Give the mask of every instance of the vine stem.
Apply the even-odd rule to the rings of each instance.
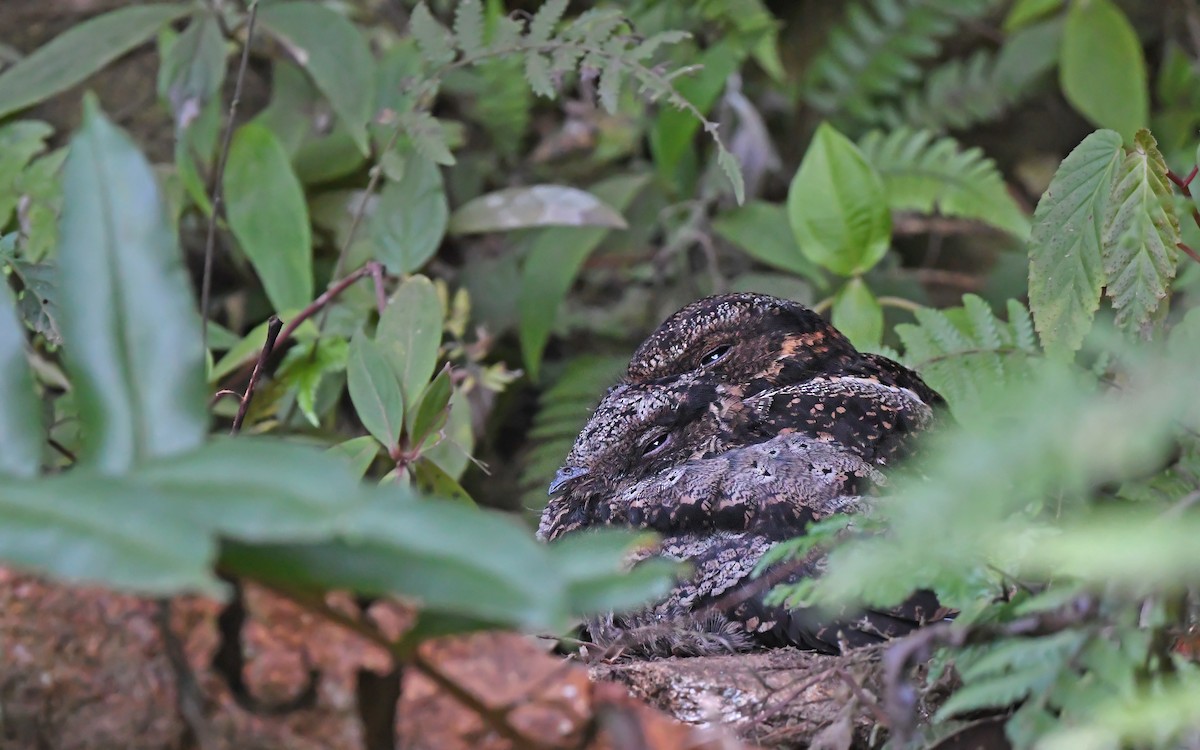
[[[206,350],[208,345],[208,327],[212,272],[217,224],[223,203],[223,191],[222,186],[234,129],[237,110],[240,104],[246,71],[257,18],[258,0],[252,0],[249,9],[246,37],[235,81],[234,91],[227,117],[216,171],[213,178],[201,285],[200,306],[202,318],[202,340]]]
[[[1200,172],[1200,166],[1194,166],[1185,178],[1181,178],[1172,171],[1168,169],[1166,174],[1169,180],[1177,186],[1185,198],[1192,199],[1190,185]],[[1200,253],[1185,243],[1180,242],[1175,246],[1184,252],[1195,261],[1200,263]],[[1194,222],[1200,227],[1200,208],[1193,206],[1191,214]]]
[[[265,364],[274,350],[283,325],[281,320],[276,316],[272,315],[268,322],[268,328],[266,338],[239,404],[238,410],[231,426],[230,435],[236,435],[241,429],[256,387],[265,368]]]

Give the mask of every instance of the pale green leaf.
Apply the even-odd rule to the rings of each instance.
[[[0,118],[68,89],[154,36],[164,25],[195,10],[189,5],[172,3],[143,5],[121,8],[75,25],[15,64],[0,75]]]
[[[740,164],[735,156],[718,140],[717,145],[717,163],[729,181],[732,188],[736,202],[741,206],[745,200],[745,186]]]
[[[525,76],[531,89],[536,95],[548,98],[554,98],[556,90],[552,79],[550,61],[537,50],[529,50],[525,56]]]
[[[434,373],[442,336],[442,308],[435,287],[427,277],[416,275],[406,280],[393,295],[380,319],[376,335],[376,343],[398,378],[404,395],[406,407],[415,409],[417,399]]]
[[[759,201],[751,201],[745,205],[720,214],[713,221],[713,229],[719,236],[739,247],[756,260],[779,269],[807,278],[818,284],[823,284],[822,272],[801,253],[789,224],[786,210],[783,206]]]
[[[454,31],[458,47],[465,55],[472,56],[478,54],[484,48],[484,15],[483,8],[479,0],[460,0],[455,9],[455,16]]]
[[[170,224],[152,168],[127,135],[111,124],[88,98],[82,128],[72,140],[64,172],[64,204],[60,227],[59,283],[62,305],[62,328],[86,446],[80,460],[112,473],[128,470],[137,460],[173,454],[195,447],[204,440],[208,423],[200,320],[176,235]]]
[[[538,9],[530,23],[526,41],[531,44],[541,44],[550,40],[556,26],[562,18],[569,0],[546,0]]]
[[[410,33],[416,41],[423,57],[431,66],[443,66],[453,61],[456,55],[451,34],[430,12],[425,2],[420,2],[413,11],[410,21]]]
[[[403,430],[404,404],[400,383],[385,354],[382,345],[371,340],[360,331],[352,340],[348,351],[347,368],[347,378],[349,394],[362,424],[385,448],[392,449],[397,448]]]
[[[312,241],[307,208],[300,183],[280,142],[266,126],[253,122],[239,127],[233,138],[224,179],[224,188],[229,224],[242,249],[255,267],[275,311],[304,307],[313,298]]]
[[[1110,130],[1101,130],[1090,135],[1066,157],[1036,209],[1030,242],[1029,298],[1031,311],[1046,352],[1056,356],[1068,356],[1078,349],[1091,326],[1105,280],[1101,250],[1102,231],[1115,170],[1122,157],[1120,134]]]
[[[1063,0],[1017,0],[1010,9],[1003,22],[1003,28],[1005,32],[1010,33],[1028,25],[1057,10],[1063,6]]]
[[[866,160],[856,146],[825,122],[818,128],[790,187],[788,197],[788,215],[800,249],[808,259],[840,275],[847,276],[864,273],[882,259],[890,246],[891,220],[882,179]]]
[[[878,301],[861,277],[854,277],[847,282],[834,298],[831,313],[831,323],[849,338],[856,348],[865,351],[876,351],[881,343],[883,328],[883,311]]]
[[[219,93],[225,76],[226,64],[226,44],[215,18],[207,13],[195,16],[170,47],[162,60],[158,78],[158,94],[170,103],[175,119],[176,132],[183,132],[198,117],[211,99]]]
[[[38,473],[45,435],[39,400],[34,390],[32,378],[26,357],[26,330],[17,317],[13,298],[6,280],[0,275],[0,446],[0,474],[19,476],[31,476]]]
[[[441,173],[437,165],[419,154],[410,154],[405,162],[404,173],[399,181],[389,181],[384,185],[368,221],[368,229],[375,244],[375,256],[393,273],[408,273],[418,270],[436,252],[446,232],[449,213]]]
[[[1149,118],[1149,98],[1146,66],[1141,44],[1134,29],[1119,7],[1110,0],[1075,0],[1068,11],[1060,55],[1060,81],[1065,98],[1097,127],[1115,130],[1130,144],[1137,129],[1147,126]]]
[[[23,120],[0,125],[0,174],[6,177],[0,181],[0,228],[6,226],[22,195],[22,191],[18,188],[16,176],[20,174],[35,156],[43,150],[46,139],[53,133],[53,129],[49,124],[34,120]]]

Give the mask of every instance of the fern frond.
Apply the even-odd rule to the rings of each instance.
[[[945,310],[922,308],[915,313],[919,325],[899,324],[895,329],[905,349],[904,362],[919,371],[931,386],[941,392],[960,419],[985,407],[987,394],[1000,386],[1017,382],[1029,377],[1030,360],[1036,353],[1028,312],[1015,299],[1008,302],[1009,323],[997,318],[983,298],[964,294],[964,307]]]
[[[930,131],[902,128],[890,133],[871,131],[858,143],[863,155],[883,177],[890,207],[894,210],[933,213],[981,221],[1023,238],[1029,235],[1030,221],[1012,198],[995,164],[979,148],[964,149],[951,137],[939,137]]]
[[[476,55],[484,49],[484,17],[483,8],[479,0],[459,0],[455,13],[454,33],[457,46],[465,55]]]
[[[862,0],[848,7],[843,24],[833,31],[826,46],[809,68],[804,95],[809,104],[827,115],[842,114],[864,122],[875,122],[876,99],[897,95],[904,86],[921,78],[919,62],[936,56],[941,50],[940,40],[953,32],[963,20],[980,17],[997,5],[996,0]]]

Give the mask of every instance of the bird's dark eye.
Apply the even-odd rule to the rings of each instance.
[[[655,436],[646,443],[643,449],[643,456],[647,457],[655,454],[662,450],[669,442],[670,436],[670,432],[664,432]]]
[[[731,350],[731,345],[726,344],[714,348],[701,357],[700,362],[701,365],[708,365],[716,362],[725,356]]]

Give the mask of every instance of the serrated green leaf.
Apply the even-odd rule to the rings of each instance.
[[[449,229],[450,234],[465,234],[513,230],[534,227],[557,226],[593,226],[623,229],[628,227],[622,215],[587,191],[560,185],[534,185],[499,190],[475,198],[456,209],[450,218]]]
[[[33,381],[26,357],[26,337],[24,327],[17,318],[14,302],[6,280],[0,275],[0,446],[0,473],[15,476],[32,476],[38,472],[45,435],[39,401],[33,387]],[[15,240],[15,234],[4,240]]]
[[[155,35],[165,25],[195,10],[190,5],[170,3],[135,6],[118,9],[75,25],[15,64],[0,75],[0,118],[68,89]]]
[[[526,41],[531,44],[541,44],[550,40],[556,26],[562,18],[569,0],[548,0],[542,3],[534,15],[530,23]]]
[[[741,206],[745,201],[745,186],[740,164],[737,159],[719,140],[717,146],[717,162],[731,184],[736,202]]]
[[[416,275],[406,280],[392,296],[380,319],[376,334],[376,341],[381,351],[399,380],[407,407],[415,408],[417,398],[433,376],[442,337],[442,308],[435,287],[427,277]]]
[[[522,269],[522,292],[518,302],[520,315],[519,331],[523,358],[530,376],[536,379],[540,368],[542,354],[560,305],[585,260],[611,230],[604,228],[555,227],[541,230],[533,239]],[[643,175],[625,175],[609,179],[592,187],[590,191],[616,211],[624,211],[645,184],[647,177]]]
[[[375,245],[375,256],[393,273],[411,273],[424,265],[440,246],[447,228],[449,213],[441,172],[434,162],[417,154],[410,154],[405,162],[404,173],[399,181],[388,181],[381,190],[376,204],[368,221],[368,228]]]
[[[360,153],[367,154],[369,149],[366,127],[373,114],[375,64],[365,37],[355,26],[342,15],[317,2],[298,1],[265,5],[259,9],[258,19],[265,29],[279,40],[312,78],[317,87],[327,99],[340,120],[347,128]]]
[[[413,11],[410,21],[411,28],[410,33],[416,41],[424,59],[432,66],[443,66],[453,61],[456,55],[451,34],[430,12],[425,2],[420,2]]]
[[[449,412],[449,402],[453,392],[449,364],[423,389],[415,410],[409,410],[413,415],[409,428],[411,443],[414,447],[423,445],[429,437],[444,427],[447,421]]]
[[[1110,0],[1078,0],[1071,3],[1067,16],[1060,56],[1060,81],[1064,95],[1076,109],[1098,127],[1111,129],[1120,133],[1127,143],[1131,142],[1135,131],[1147,125],[1149,118],[1149,98],[1146,66],[1141,44],[1133,27],[1119,8]]]
[[[93,98],[86,99],[83,128],[73,137],[64,173],[64,205],[60,227],[59,266],[63,333],[86,445],[80,460],[110,473],[124,472],[139,460],[186,451],[204,442],[208,421],[200,322],[176,235],[171,226],[151,166],[130,139],[103,116]]]
[[[393,449],[398,446],[404,427],[404,401],[400,383],[384,352],[384,347],[360,332],[350,342],[347,363],[347,383],[350,396],[362,425],[386,448]]]
[[[226,63],[226,45],[216,19],[206,13],[195,16],[173,43],[161,63],[158,79],[158,95],[170,103],[175,120],[176,133],[181,133],[198,117],[211,99],[218,94],[225,77]]]
[[[1101,249],[1102,233],[1115,171],[1122,158],[1120,134],[1110,130],[1101,130],[1090,135],[1066,157],[1035,210],[1030,247],[1029,294],[1031,311],[1045,350],[1054,357],[1069,356],[1078,349],[1091,326],[1105,278]]]
[[[415,110],[401,115],[400,122],[405,134],[411,139],[413,147],[418,154],[438,165],[451,166],[457,162],[451,151],[448,137],[441,121],[424,110]]]
[[[1134,146],[1117,169],[1107,207],[1103,240],[1103,260],[1107,283],[1107,293],[1117,311],[1117,324],[1144,330],[1166,297],[1176,272],[1180,228],[1174,209],[1173,192],[1166,176],[1167,169],[1153,136],[1145,129],[1138,131],[1134,138]]]
[[[845,284],[835,297],[832,305],[831,316],[832,324],[849,338],[856,348],[865,351],[875,351],[881,343],[883,328],[883,311],[878,301],[861,277],[854,277]]]
[[[478,0],[460,0],[455,9],[455,16],[454,31],[458,47],[465,55],[472,56],[482,51],[484,46],[484,18],[483,7]]]
[[[531,89],[536,95],[548,98],[554,98],[556,92],[551,75],[551,65],[547,58],[537,51],[531,50],[525,54],[525,75]]]
[[[790,187],[788,197],[788,215],[800,249],[809,260],[840,275],[849,276],[863,273],[875,265],[888,252],[891,236],[891,217],[887,208],[883,181],[855,145],[827,123],[823,123],[817,130]]]
[[[229,224],[241,247],[254,266],[276,312],[305,306],[313,298],[312,241],[307,209],[301,184],[293,171],[287,154],[274,134],[264,125],[252,122],[240,127],[233,137],[223,181]]]
[[[619,93],[624,72],[623,68],[624,64],[620,57],[615,56],[610,58],[602,68],[597,93],[602,106],[609,114],[617,114],[619,106]]]

